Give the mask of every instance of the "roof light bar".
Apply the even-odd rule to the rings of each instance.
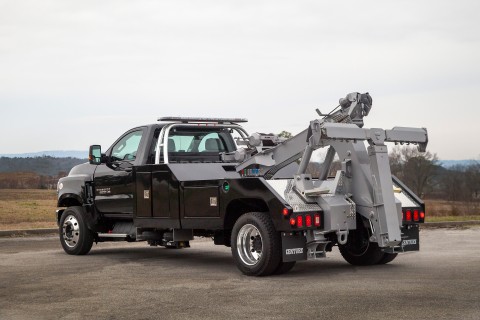
[[[186,117],[161,117],[157,119],[159,120],[157,121],[171,121],[187,123],[237,123],[241,123],[248,122],[248,120],[244,118],[208,118]]]

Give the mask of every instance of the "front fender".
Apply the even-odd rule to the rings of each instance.
[[[64,207],[77,205],[80,206],[86,203],[87,197],[86,183],[93,181],[93,176],[96,166],[88,163],[86,163],[73,167],[68,176],[60,179],[57,186],[57,192],[58,196],[57,205],[59,207]]]

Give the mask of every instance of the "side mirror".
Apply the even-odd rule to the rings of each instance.
[[[91,145],[89,148],[89,163],[92,164],[97,165],[101,164],[102,157],[101,150],[101,146],[99,145]]]

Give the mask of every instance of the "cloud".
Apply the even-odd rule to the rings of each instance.
[[[40,124],[63,131],[86,125],[84,120],[77,120],[77,114],[98,124],[97,119],[112,119],[102,122],[106,132],[116,132],[141,124],[135,121],[152,122],[162,114],[248,117],[252,121],[247,127],[251,131],[300,131],[314,116],[314,107],[333,108],[340,97],[351,91],[370,91],[374,99],[374,109],[370,117],[377,126],[388,126],[397,119],[404,125],[416,125],[420,116],[425,126],[471,127],[478,134],[474,120],[479,114],[471,102],[479,88],[480,23],[476,16],[480,5],[478,1],[437,2],[433,1],[357,1],[335,2],[303,1],[101,1],[37,1],[3,2],[0,7],[0,105],[7,115],[0,120],[0,135],[8,134],[27,115],[35,118],[30,127]],[[48,131],[41,136],[41,143],[8,141],[4,146],[10,152],[63,148],[81,148],[90,141],[97,143],[98,133],[87,131],[80,142],[73,133],[67,141]],[[448,140],[445,131],[432,130],[431,143],[442,158],[472,157],[472,150],[432,142]],[[453,104],[471,116],[458,123],[451,123],[448,116]],[[130,120],[118,124],[116,116]]]

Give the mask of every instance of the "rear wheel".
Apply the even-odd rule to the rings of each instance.
[[[349,264],[362,266],[378,264],[386,254],[379,248],[377,243],[369,241],[370,235],[369,229],[366,228],[363,224],[363,218],[357,216],[357,229],[349,232],[346,245],[339,245],[340,252],[343,257]]]
[[[94,235],[92,231],[87,228],[84,216],[85,212],[82,207],[77,206],[67,208],[63,213],[60,220],[59,233],[61,245],[66,253],[73,255],[84,255],[88,253],[93,245]]]
[[[276,231],[270,218],[266,213],[253,212],[242,215],[236,222],[232,231],[231,244],[231,248],[235,263],[242,273],[253,276],[264,276],[272,274],[280,267],[281,259],[281,243],[280,234]]]
[[[278,275],[280,275],[288,272],[295,266],[296,262],[297,261],[285,262],[281,261],[279,265],[273,274]]]
[[[381,259],[377,264],[386,264],[392,261],[396,258],[398,254],[397,253],[391,254],[393,253],[384,253],[384,255]]]

